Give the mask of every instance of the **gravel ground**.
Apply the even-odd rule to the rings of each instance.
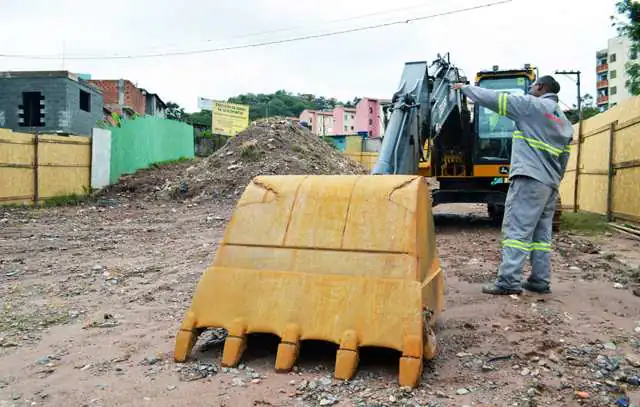
[[[343,383],[331,378],[336,347],[321,343],[304,343],[296,369],[288,375],[272,371],[278,339],[267,335],[252,337],[239,369],[223,369],[219,365],[223,332],[210,331],[201,336],[188,363],[175,364],[172,357],[175,335],[201,273],[212,260],[232,208],[221,205],[168,202],[104,200],[89,206],[34,210],[0,209],[0,406],[473,406],[640,406],[640,302],[628,285],[637,274],[640,257],[639,243],[616,235],[588,237],[560,233],[553,259],[553,294],[548,296],[490,297],[480,293],[481,284],[492,280],[499,261],[499,229],[490,226],[482,208],[462,205],[436,208],[437,241],[447,278],[446,308],[437,334],[440,348],[437,358],[426,366],[421,386],[413,391],[397,388],[397,354],[380,350],[364,352],[355,380]]]

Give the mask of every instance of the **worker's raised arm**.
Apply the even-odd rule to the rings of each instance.
[[[513,95],[506,92],[499,92],[494,90],[468,85],[460,87],[463,94],[479,105],[485,107],[511,119],[515,120],[528,114],[532,106],[530,97],[524,96]]]

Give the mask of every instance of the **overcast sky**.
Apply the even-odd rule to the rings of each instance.
[[[209,49],[293,38],[415,18],[491,3],[499,0],[327,0],[319,2],[284,0],[191,1],[145,0],[112,0],[108,2],[85,0],[0,0],[0,54],[25,54],[58,58],[53,60],[41,60],[0,57],[0,70],[65,70],[91,74],[94,79],[127,79],[159,95],[165,101],[175,101],[190,111],[197,110],[197,96],[220,99],[248,92],[272,92],[282,88],[292,92],[309,93],[345,100],[364,96],[389,98],[397,86],[405,61],[431,60],[439,53],[451,52],[452,61],[472,78],[475,72],[496,64],[502,67],[519,67],[526,63],[538,66],[541,74],[553,73],[557,69],[583,71],[583,93],[595,94],[595,51],[606,47],[607,39],[616,35],[608,17],[615,12],[615,0],[594,0],[591,7],[579,0],[516,0],[481,9],[359,32],[268,46],[198,54],[135,59],[103,60],[71,60],[75,57],[129,55]],[[576,100],[575,83],[561,76],[561,101],[571,104]]]

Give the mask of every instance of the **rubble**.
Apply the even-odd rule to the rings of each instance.
[[[148,199],[232,202],[236,201],[252,178],[259,175],[318,175],[365,174],[369,172],[335,148],[331,144],[299,125],[293,125],[277,118],[257,122],[231,139],[220,149],[210,156],[194,162],[174,164],[158,169],[140,171],[136,174],[123,177],[119,183],[104,190],[102,195],[123,194],[141,194]]]

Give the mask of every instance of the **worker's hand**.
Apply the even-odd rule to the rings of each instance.
[[[454,83],[453,82],[452,87],[454,90],[458,90],[462,88],[462,87],[466,85],[463,83]]]

